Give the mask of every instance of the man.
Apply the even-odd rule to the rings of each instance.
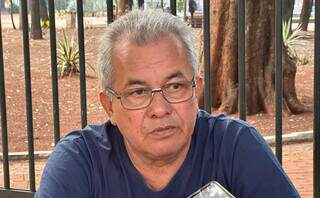
[[[194,13],[197,8],[197,2],[196,4],[195,0],[189,0],[188,4],[190,15],[191,13],[191,19],[190,17],[191,21],[191,26],[193,27],[195,26],[194,17]]]
[[[198,110],[197,99],[203,87],[203,82],[198,73],[198,60],[191,29],[173,15],[157,11],[139,11],[135,10],[118,19],[108,27],[101,41],[100,55],[98,67],[102,90],[100,94],[100,101],[109,117],[109,121],[101,125],[91,125],[79,131],[75,131],[60,141],[51,155],[45,168],[39,190],[35,197],[70,197],[83,198],[88,197],[109,198],[181,198],[186,197],[211,181],[217,181],[235,196],[247,198],[280,197],[298,197],[299,195],[262,137],[249,125],[241,121],[232,120],[224,116],[213,117],[205,112]]]

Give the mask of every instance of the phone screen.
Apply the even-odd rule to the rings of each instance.
[[[235,197],[216,181],[212,181],[201,188],[194,193],[187,197],[188,198],[235,198]]]

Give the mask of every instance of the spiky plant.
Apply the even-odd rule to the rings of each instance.
[[[63,39],[58,42],[57,53],[57,61],[58,73],[61,77],[69,75],[70,76],[74,73],[79,73],[79,52],[78,48],[73,39],[73,37],[69,38],[65,31],[63,29]]]
[[[304,44],[302,41],[308,37],[302,30],[300,25],[293,30],[291,32],[291,19],[289,19],[289,21],[283,23],[283,32],[282,30],[283,42],[284,47],[288,52],[290,57],[294,59],[298,59],[298,56],[296,50],[295,51],[296,46],[303,46]]]

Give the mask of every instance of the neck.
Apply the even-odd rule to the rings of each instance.
[[[143,177],[145,182],[149,188],[155,191],[159,191],[165,188],[182,165],[187,155],[190,145],[189,141],[188,144],[183,147],[179,152],[173,155],[156,158],[136,152],[127,144],[125,144],[130,159],[134,166],[139,172]]]

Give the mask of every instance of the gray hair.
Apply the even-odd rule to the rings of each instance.
[[[192,65],[195,77],[198,77],[198,55],[194,43],[194,37],[191,28],[187,26],[184,22],[177,17],[159,10],[151,10],[144,10],[146,11],[138,10],[132,11],[118,19],[109,25],[101,39],[99,53],[97,68],[99,80],[103,89],[110,87],[114,81],[113,74],[113,69],[111,57],[112,57],[112,51],[117,43],[123,39],[128,39],[128,41],[139,45],[143,45],[157,41],[166,35],[172,35],[178,39],[182,44],[186,51],[189,63]]]

